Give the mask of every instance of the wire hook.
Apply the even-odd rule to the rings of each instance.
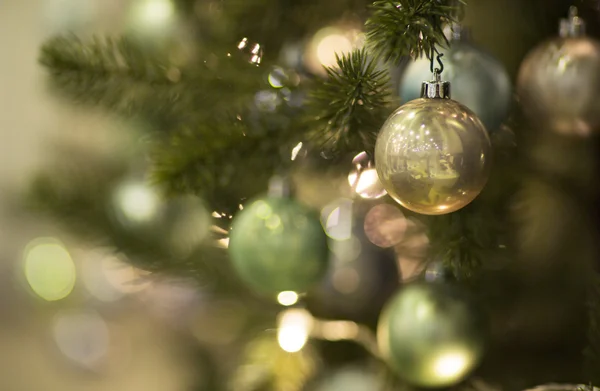
[[[436,48],[433,46],[431,50],[430,67],[431,74],[432,73],[436,73],[440,74],[442,73],[444,69],[444,65],[440,58],[442,58],[444,54],[442,53],[437,52]],[[437,63],[438,61],[439,68],[434,68],[434,56]],[[437,53],[437,56],[434,55]]]

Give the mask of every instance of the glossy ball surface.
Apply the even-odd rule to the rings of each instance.
[[[453,385],[464,379],[477,365],[483,355],[487,331],[485,319],[470,297],[454,286],[440,283],[426,284],[419,283],[406,286],[387,304],[379,323],[377,337],[380,350],[394,371],[404,379],[413,385],[423,387],[445,387]]]
[[[587,37],[556,38],[543,43],[527,55],[520,68],[517,84],[517,90],[520,101],[530,121],[541,128],[568,135],[586,136],[600,129],[600,42]]]
[[[265,294],[275,294],[284,291],[304,292],[320,281],[326,273],[328,254],[327,239],[317,215],[292,199],[271,197],[254,200],[247,205],[234,219],[230,236],[229,251],[234,269],[242,280],[257,292]]]
[[[415,212],[428,215],[439,215],[453,212],[469,204],[482,190],[488,179],[491,162],[491,144],[484,126],[474,113],[466,107],[453,100],[447,99],[425,99],[421,98],[407,103],[396,110],[385,122],[378,136],[375,149],[375,162],[379,177],[388,194],[404,207]]]
[[[481,120],[488,131],[494,131],[498,129],[507,116],[510,108],[512,92],[511,82],[507,72],[503,65],[492,55],[468,42],[460,41],[452,41],[450,48],[440,50],[445,55],[441,58],[444,64],[443,79],[451,83],[452,98],[470,108]],[[399,93],[403,103],[419,98],[421,93],[421,83],[431,79],[430,62],[427,58],[421,58],[409,64],[403,74],[399,88]]]

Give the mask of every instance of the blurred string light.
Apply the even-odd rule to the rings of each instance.
[[[54,340],[57,346],[66,358],[78,365],[86,369],[95,370],[101,369],[106,363],[110,342],[110,335],[108,326],[104,319],[97,313],[93,311],[68,311],[64,312],[59,312],[54,318],[52,326]]]
[[[175,15],[175,8],[174,3],[170,0],[136,0],[133,5],[131,12],[132,24],[135,29],[147,33],[157,33],[162,32],[173,24],[173,22]]]
[[[286,352],[293,353],[300,351],[304,347],[308,340],[312,325],[312,317],[308,311],[300,309],[289,309],[281,313],[278,320],[278,324],[277,339],[280,347]]]
[[[315,318],[308,311],[301,309],[286,309],[279,314],[278,321],[277,337],[279,345],[284,351],[294,353],[302,350],[308,341],[309,337],[317,339],[332,341],[338,341],[345,340],[352,341],[362,346],[368,351],[376,357],[380,356],[377,345],[376,337],[369,328],[351,321],[335,321],[323,320]]]
[[[76,280],[76,269],[72,259],[69,253],[59,240],[52,238],[39,238],[30,242],[26,247],[24,253],[24,271],[27,282],[34,293],[46,301],[56,301],[66,298],[73,291]]]
[[[128,181],[118,186],[114,194],[114,204],[118,219],[125,225],[139,225],[148,223],[157,218],[161,211],[161,199],[157,190],[142,181]]]
[[[337,65],[336,56],[348,53],[355,49],[362,47],[364,44],[364,35],[359,29],[349,28],[326,27],[318,31],[311,40],[304,56],[304,63],[307,68],[315,74],[325,74],[323,67],[333,67]]]
[[[277,300],[281,305],[286,306],[291,306],[297,303],[299,299],[299,295],[295,292],[291,291],[283,291],[285,292],[280,292],[277,297]]]

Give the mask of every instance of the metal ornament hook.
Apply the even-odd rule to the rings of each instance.
[[[442,53],[437,52],[437,49],[433,46],[431,50],[430,66],[430,70],[433,74],[437,72],[439,74],[443,73],[444,68],[444,64],[441,60],[444,54]],[[439,66],[439,68],[434,68],[434,56]],[[435,56],[436,52],[438,56]]]

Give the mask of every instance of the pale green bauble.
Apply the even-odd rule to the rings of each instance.
[[[269,197],[257,199],[249,203],[234,219],[230,236],[229,251],[233,266],[240,278],[252,289],[262,294],[276,294],[283,291],[305,292],[322,279],[326,273],[328,255],[327,238],[320,223],[319,217],[309,209],[291,199],[283,197]]]
[[[453,386],[465,378],[478,364],[483,356],[487,331],[487,324],[481,311],[468,295],[455,286],[441,283],[426,284],[416,283],[404,287],[388,304],[384,310],[379,322],[377,337],[380,350],[394,371],[403,379],[415,386],[433,388]]]

